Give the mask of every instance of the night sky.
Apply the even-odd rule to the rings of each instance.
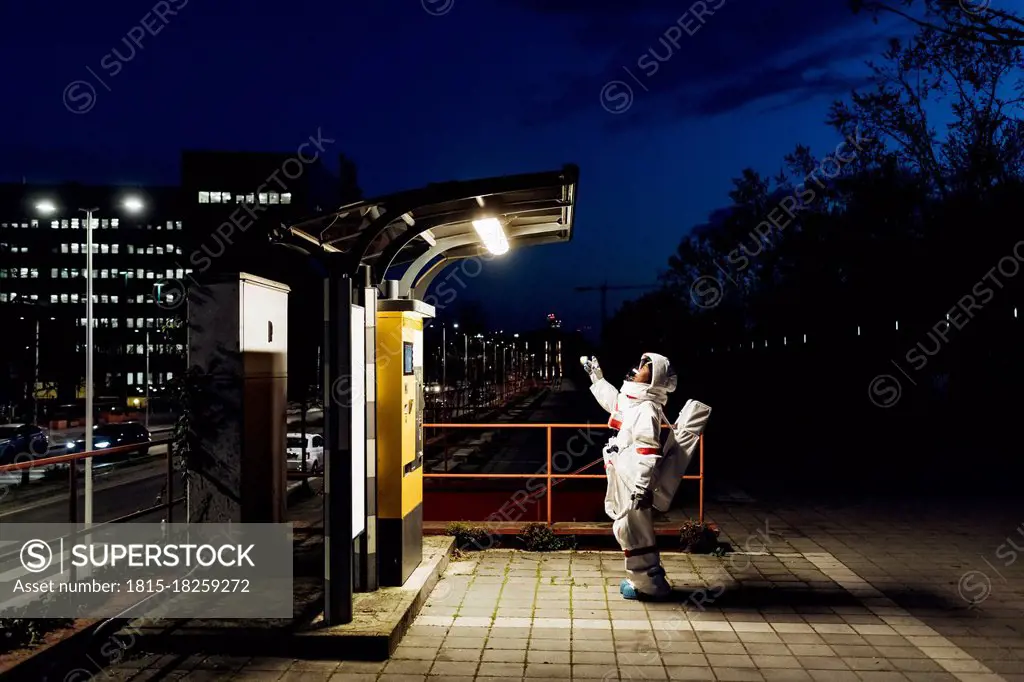
[[[886,37],[911,31],[904,21],[873,22],[848,10],[846,0],[707,0],[692,9],[690,1],[605,2],[584,0],[384,0],[345,1],[177,0],[156,3],[109,0],[102,3],[6,3],[0,12],[4,35],[0,51],[7,68],[2,149],[2,180],[156,183],[177,184],[181,148],[290,151],[318,129],[336,141],[328,154],[344,153],[358,164],[361,185],[368,197],[439,181],[553,169],[572,161],[582,168],[574,242],[525,250],[490,262],[464,295],[502,309],[502,327],[530,326],[549,310],[561,315],[569,328],[597,323],[598,296],[572,292],[575,285],[653,283],[682,236],[728,200],[731,181],[746,165],[771,175],[798,141],[824,155],[840,138],[822,122],[831,101],[863,83],[865,60],[881,53]]]

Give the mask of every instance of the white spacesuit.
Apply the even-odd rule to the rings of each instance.
[[[601,406],[611,414],[608,425],[617,432],[605,447],[604,458],[608,482],[605,503],[605,511],[613,521],[613,534],[625,553],[625,567],[628,578],[620,584],[620,593],[627,599],[664,598],[672,592],[661,565],[652,520],[652,509],[667,511],[694,452],[710,413],[710,407],[693,400],[688,401],[671,429],[661,428],[667,421],[663,409],[669,394],[676,389],[677,377],[668,359],[655,353],[646,353],[618,391],[605,379],[596,358],[580,358],[592,381],[591,391]]]

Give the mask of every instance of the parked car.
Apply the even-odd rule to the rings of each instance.
[[[94,456],[94,462],[104,462],[127,458],[131,455],[144,456],[148,454],[152,440],[151,435],[144,425],[139,422],[125,422],[121,423],[97,425],[93,427],[93,450],[121,447],[131,445],[140,445],[138,448],[120,452],[105,456],[101,455]],[[85,439],[83,437],[67,443],[66,450],[68,454],[85,452]]]
[[[46,457],[49,449],[49,441],[47,435],[40,427],[29,424],[2,424],[0,428],[0,465],[11,464],[26,460],[26,456],[36,459]]]
[[[306,461],[307,471],[316,474],[322,474],[324,458],[324,437],[320,434],[306,433]],[[289,471],[302,471],[302,456],[303,442],[301,433],[288,433],[286,447],[287,467]]]

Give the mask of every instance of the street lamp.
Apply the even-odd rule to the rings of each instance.
[[[93,235],[94,223],[93,214],[99,211],[98,207],[77,209],[86,215],[86,327],[85,430],[85,451],[90,452],[93,448],[93,405],[94,399],[93,372],[93,323]],[[93,495],[92,458],[88,457],[85,461],[85,525],[92,525],[93,517]],[[144,202],[138,197],[133,195],[125,197],[122,203],[123,208],[132,213],[139,213],[144,207]],[[36,203],[36,210],[43,215],[51,215],[57,212],[58,206],[53,200],[43,199]]]
[[[145,384],[145,397],[146,401],[145,412],[145,426],[147,430],[149,429],[150,413],[150,335],[148,329],[145,333],[145,372],[144,376]],[[139,333],[138,329],[135,333]]]

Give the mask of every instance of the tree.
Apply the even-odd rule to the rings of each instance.
[[[865,11],[874,13],[877,17],[881,14],[891,14],[899,16],[923,28],[934,30],[956,38],[991,46],[1024,46],[1024,21],[1012,12],[991,7],[991,0],[849,0],[854,13]],[[923,10],[918,16],[912,13],[918,9]]]

